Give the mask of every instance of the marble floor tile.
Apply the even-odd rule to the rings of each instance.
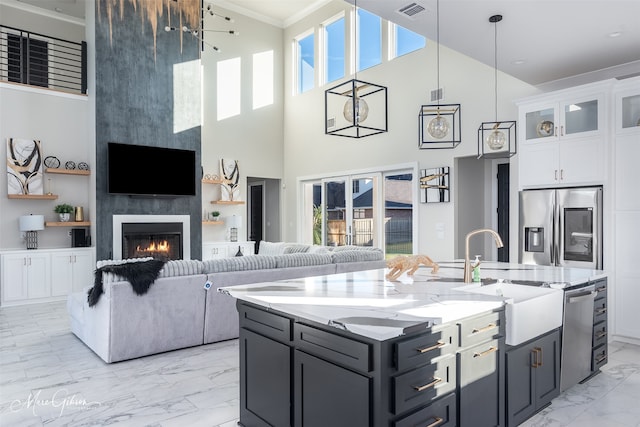
[[[75,427],[113,425],[130,427],[236,427],[239,414],[239,346],[237,340],[196,347],[110,364],[106,364],[71,333],[65,302],[55,302],[21,307],[0,307],[0,425],[24,427],[39,426],[66,426]],[[640,347],[625,343],[611,342],[608,363],[597,376],[564,392],[547,407],[521,425],[531,427],[640,427],[640,351]]]

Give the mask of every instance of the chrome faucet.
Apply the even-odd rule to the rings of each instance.
[[[482,233],[489,233],[493,236],[495,241],[498,248],[502,248],[504,245],[502,240],[498,233],[491,229],[477,229],[470,232],[466,235],[465,244],[465,253],[464,276],[464,283],[471,283],[472,279],[471,264],[469,252],[469,241],[471,236]]]

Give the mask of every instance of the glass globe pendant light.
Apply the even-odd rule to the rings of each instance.
[[[359,97],[358,98],[357,91],[354,95],[354,97],[346,101],[344,105],[343,112],[344,118],[348,121],[357,125],[363,122],[367,119],[369,112],[369,107],[365,100]],[[354,119],[354,112],[355,114],[355,122]]]
[[[498,114],[497,75],[497,23],[502,20],[502,15],[494,15],[489,18],[489,22],[494,23],[494,86],[495,108],[495,122],[483,122],[478,131],[478,158],[501,158],[510,157],[515,154],[516,144],[515,133],[516,121],[497,121]],[[485,146],[489,151],[485,153]],[[513,148],[511,143],[513,140]]]
[[[440,115],[440,97],[438,97],[437,110],[437,116],[430,121],[427,128],[428,133],[434,138],[441,139],[446,136],[450,128],[450,126],[446,118]],[[436,17],[437,59],[437,88],[439,91],[440,85],[440,70],[439,66],[440,60],[440,49],[439,4],[439,0],[438,0],[436,7]]]
[[[442,89],[440,85],[440,15],[439,0],[436,3],[436,51],[437,89],[431,93],[431,99],[437,101],[437,104],[426,105],[422,105],[418,116],[419,122],[419,149],[443,149],[454,148],[461,142],[460,113],[461,108],[460,104],[441,104],[442,96]]]

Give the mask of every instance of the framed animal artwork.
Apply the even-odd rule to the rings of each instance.
[[[7,138],[7,170],[8,194],[35,195],[40,195],[44,194],[43,176],[43,161],[40,141],[14,138]]]
[[[238,160],[222,159],[220,161],[220,173],[223,183],[221,186],[221,201],[240,201],[239,172]]]

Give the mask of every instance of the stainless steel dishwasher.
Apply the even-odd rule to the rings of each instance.
[[[593,284],[583,287],[565,291],[564,314],[562,341],[561,376],[561,392],[586,379],[591,373],[591,359],[594,306],[594,300],[597,293]]]

